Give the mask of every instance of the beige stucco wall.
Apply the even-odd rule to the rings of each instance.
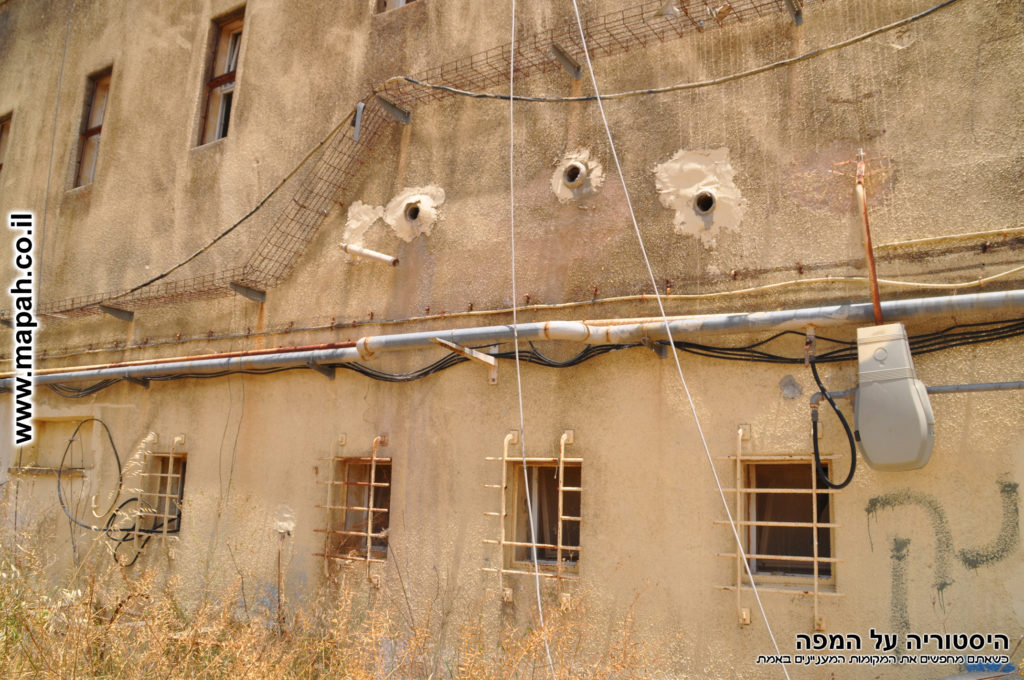
[[[1024,20],[1016,3],[964,0],[930,18],[813,60],[713,88],[605,103],[633,206],[661,292],[704,294],[810,277],[865,275],[853,176],[858,148],[871,160],[867,187],[881,277],[936,283],[972,281],[1019,265],[1021,241],[1014,233],[890,249],[891,242],[1022,226]],[[0,178],[0,212],[26,208],[47,219],[41,249],[43,301],[124,288],[177,263],[246,213],[340,121],[373,82],[426,69],[509,41],[509,8],[431,0],[377,16],[369,3],[249,3],[229,137],[194,148],[210,20],[238,7],[234,2],[131,4],[97,1],[67,5],[10,0],[0,7],[0,117],[13,110],[12,139]],[[164,445],[184,433],[188,455],[187,503],[180,536],[147,550],[141,563],[177,579],[190,597],[246,580],[257,598],[273,599],[278,549],[285,555],[285,592],[291,611],[312,601],[322,583],[322,487],[314,482],[342,434],[349,452],[387,433],[394,470],[389,556],[381,592],[349,575],[369,597],[400,598],[399,571],[417,614],[448,605],[455,619],[480,610],[493,633],[506,620],[530,620],[532,581],[514,576],[515,606],[502,607],[497,576],[480,571],[496,563],[496,523],[498,463],[504,435],[519,426],[514,366],[500,361],[498,385],[488,385],[484,368],[468,364],[411,384],[380,383],[343,370],[332,381],[312,371],[116,386],[80,401],[38,391],[38,417],[101,417],[124,455],[152,430]],[[510,323],[509,313],[435,318],[438,312],[503,310],[511,304],[507,102],[450,98],[415,109],[411,127],[387,126],[354,185],[327,218],[289,278],[261,305],[239,297],[141,310],[130,324],[100,316],[46,321],[38,347],[52,367],[346,340],[380,333]],[[718,677],[762,677],[753,659],[772,650],[752,599],[753,624],[739,626],[734,593],[715,588],[734,582],[735,561],[716,556],[733,550],[717,490],[671,360],[635,347],[567,369],[522,367],[528,449],[554,453],[563,430],[575,431],[572,453],[584,457],[581,579],[561,587],[584,600],[595,653],[632,604],[647,640],[666,641],[666,663],[673,672]],[[909,632],[1019,633],[1024,620],[1019,539],[998,544],[1003,518],[1019,533],[1020,391],[935,397],[936,448],[926,469],[882,474],[861,466],[852,485],[834,497],[837,597],[822,597],[819,610],[827,632],[893,631],[894,620],[909,619]],[[595,104],[516,104],[515,183],[518,302],[553,304],[652,292]],[[603,93],[723,76],[822,47],[923,9],[927,2],[834,0],[806,7],[803,28],[779,14],[594,61]],[[808,398],[816,390],[805,367],[733,363],[682,355],[683,366],[718,472],[730,487],[736,429],[751,426],[743,454],[806,454],[810,447]],[[655,168],[678,152],[726,149],[744,207],[741,224],[722,228],[712,242],[678,232],[656,192]],[[352,201],[383,206],[406,188],[440,186],[446,197],[431,235],[406,243],[380,220],[366,232],[365,245],[400,257],[399,268],[349,263],[337,249]],[[917,374],[927,385],[1013,380],[1022,341],[1013,339],[916,357]],[[668,300],[669,313],[740,312],[868,300],[866,283],[799,285],[738,296]],[[113,63],[113,77],[96,181],[69,190],[86,77]],[[61,568],[71,560],[67,523],[56,513],[53,479],[5,477],[15,451],[3,441],[5,492],[18,488],[19,520],[49,541]],[[294,180],[267,207],[181,274],[198,274],[243,262],[294,190]],[[604,166],[605,182],[584,207],[557,199],[550,182],[560,158],[584,148]],[[766,593],[761,596],[782,651],[792,651],[795,634],[814,632],[813,601],[805,595]],[[519,320],[648,317],[658,313],[650,299],[524,311]],[[571,5],[519,7],[523,35],[572,21]],[[592,91],[559,71],[517,83],[527,93],[565,95]],[[411,371],[443,355],[435,350],[389,355],[371,364],[380,370]],[[856,367],[847,363],[822,367],[830,389],[854,387]],[[895,539],[909,539],[905,599],[895,576]],[[824,414],[824,450],[846,451],[838,421]],[[868,514],[872,500],[891,494],[926,500]],[[280,540],[272,522],[286,508],[297,519],[294,535]],[[884,299],[953,292],[883,286]],[[961,551],[976,548],[996,557],[974,569],[965,565]],[[910,334],[934,330],[962,319],[938,318],[909,325]],[[741,345],[764,335],[697,337],[708,343]],[[797,399],[784,398],[778,383],[791,374],[804,390]],[[11,273],[8,240],[0,238],[0,281]],[[610,0],[584,4],[591,17],[623,6]],[[561,359],[582,347],[544,344],[539,349]],[[842,668],[843,677],[877,677],[878,668]],[[906,677],[933,677],[938,667],[905,667]],[[10,428],[10,395],[1,395],[3,426]],[[800,677],[827,677],[833,668],[799,670]],[[846,325],[827,332],[852,341],[856,329]],[[985,288],[1018,288],[1019,274]],[[544,584],[548,606],[556,607],[558,587]],[[934,586],[939,571],[953,581],[939,593]],[[111,470],[97,466],[90,479],[108,481]],[[953,539],[948,551],[935,537],[946,528]]]

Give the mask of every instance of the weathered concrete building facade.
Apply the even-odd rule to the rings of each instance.
[[[898,635],[902,653],[938,653],[949,648],[911,635],[985,635],[982,654],[1006,654],[1024,625],[1018,486],[1024,476],[1019,354],[1024,347],[1024,7],[1015,0],[958,0],[936,9],[921,0],[581,1],[582,37],[572,1],[517,4],[502,3],[248,0],[149,3],[0,1],[0,212],[34,217],[35,442],[15,444],[16,292],[0,303],[2,369],[0,480],[14,523],[50,544],[55,580],[108,548],[129,572],[151,567],[195,594],[247,578],[270,603],[281,593],[293,613],[334,583],[462,616],[479,613],[492,627],[537,616],[537,585],[544,608],[586,606],[595,648],[630,607],[648,639],[668,640],[667,671],[715,678],[782,674],[757,656],[780,653],[805,654],[800,634],[857,634],[864,644],[837,653],[881,654],[868,631]],[[811,375],[814,365],[852,429],[875,426],[855,414],[859,331],[876,325],[870,284],[876,267],[882,321],[906,326],[915,376],[932,390],[934,446],[925,466],[891,471],[860,464],[848,487],[829,490],[815,473],[812,411],[827,477],[841,483],[851,463],[848,436]],[[793,670],[800,677],[878,677],[879,668],[851,665]],[[0,281],[17,281],[15,228],[0,246]],[[935,677],[955,672],[956,664],[905,664],[900,677]],[[900,420],[887,438],[914,426]]]

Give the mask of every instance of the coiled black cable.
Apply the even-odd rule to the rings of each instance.
[[[848,474],[843,482],[836,484],[829,480],[827,471],[822,464],[818,441],[818,410],[816,406],[811,411],[813,449],[815,464],[819,480],[823,485],[830,489],[840,490],[849,485],[855,473],[857,460],[856,446],[854,436],[846,419],[824,386],[817,371],[815,357],[809,353],[808,358],[812,374],[820,392],[829,403],[839,419],[845,431],[849,441],[851,462]]]
[[[121,461],[108,426],[102,420],[95,418],[89,418],[79,422],[68,441],[57,469],[57,493],[60,506],[64,513],[73,524],[91,531],[104,531],[104,528],[85,524],[74,517],[69,510],[62,491],[62,481],[63,471],[67,457],[73,443],[82,427],[90,422],[97,422],[104,428],[116,462],[118,475],[117,487],[111,508],[120,495],[123,483],[123,474]]]

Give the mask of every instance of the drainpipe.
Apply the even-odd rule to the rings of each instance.
[[[385,352],[435,347],[433,338],[440,338],[459,345],[480,345],[512,341],[514,334],[512,325],[493,326],[365,337],[352,346],[199,359],[186,359],[162,363],[148,362],[110,368],[64,369],[34,377],[34,384],[44,384],[208,373],[256,369],[299,367],[370,360]],[[674,338],[697,333],[741,333],[769,329],[821,327],[868,323],[873,320],[872,304],[860,303],[768,312],[722,314],[669,318],[668,325]],[[518,335],[521,340],[551,340],[594,343],[631,344],[645,340],[668,340],[665,321],[646,321],[642,323],[626,323],[616,320],[602,326],[600,322],[556,321],[519,324]],[[908,320],[978,311],[1020,312],[1024,307],[1024,289],[1007,291],[882,302],[882,309],[890,320]],[[0,378],[0,391],[12,391],[13,377]]]

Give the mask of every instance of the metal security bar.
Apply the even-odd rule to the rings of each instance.
[[[326,527],[314,531],[324,534],[323,551],[314,555],[324,558],[325,575],[329,575],[331,562],[363,562],[366,566],[367,580],[371,577],[371,563],[385,563],[388,547],[391,476],[391,458],[378,457],[378,447],[386,445],[386,436],[378,436],[373,440],[370,456],[356,457],[333,456],[330,460],[329,480],[317,480],[318,484],[327,486],[326,503],[314,506],[325,510]]]
[[[814,457],[808,454],[743,455],[744,427],[737,431],[736,455],[719,458],[733,462],[735,487],[722,489],[727,493],[735,494],[734,521],[747,546],[746,556],[754,578],[759,574],[757,560],[799,565],[802,572],[809,565],[809,588],[797,587],[766,587],[760,581],[756,584],[758,592],[773,592],[811,596],[813,600],[815,628],[821,630],[822,624],[819,612],[819,597],[824,596],[841,596],[833,587],[835,573],[833,568],[840,560],[832,556],[832,531],[842,526],[831,521],[819,521],[819,503],[822,497],[830,498],[835,490],[819,487]],[[810,521],[795,521],[758,517],[758,495],[777,495],[807,496]],[[792,530],[810,530],[811,536],[811,555],[779,551],[763,551],[758,544],[758,530],[765,528]],[[811,483],[806,487],[760,487],[756,478],[758,468],[786,465],[806,465]],[[742,592],[753,588],[746,577],[742,553],[736,552],[718,553],[718,556],[735,560],[735,584],[727,586],[716,586],[716,589],[736,592],[737,615],[741,622],[750,622],[742,606]],[[819,542],[819,532],[822,528],[829,532],[829,555],[824,555]],[[821,456],[826,465],[836,456]],[[714,520],[715,525],[729,525],[727,520]],[[804,574],[791,574],[795,578],[801,578]],[[829,589],[822,589],[822,585],[828,585]]]
[[[529,457],[525,459],[526,479],[531,486],[531,497],[534,515],[528,517],[521,501],[525,499],[523,457],[509,456],[510,445],[518,443],[518,432],[511,432],[505,437],[502,456],[485,458],[501,463],[501,483],[483,485],[500,491],[500,511],[484,512],[485,516],[499,518],[499,539],[483,539],[485,544],[498,546],[499,567],[483,567],[481,571],[498,573],[503,591],[505,574],[534,575],[532,556],[537,555],[537,570],[542,577],[560,579],[577,579],[576,567],[581,549],[580,535],[582,486],[580,482],[583,458],[565,456],[565,445],[574,443],[571,429],[561,435],[558,457]],[[542,506],[552,505],[556,508],[553,516],[547,515],[548,522],[541,523]],[[546,471],[553,472],[555,485],[542,484],[541,474]],[[536,534],[536,542],[531,541],[528,523],[532,520]],[[568,476],[578,481],[567,482]]]

